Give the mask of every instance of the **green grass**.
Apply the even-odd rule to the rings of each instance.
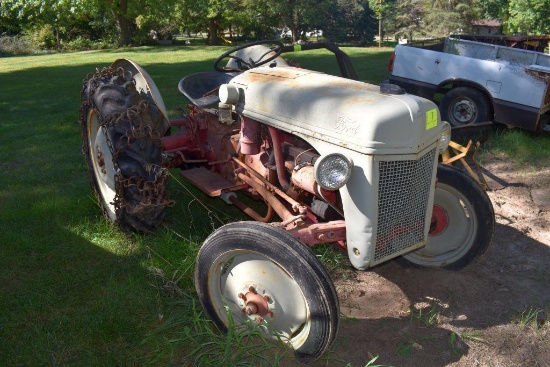
[[[183,107],[185,102],[177,89],[177,83],[184,76],[197,71],[212,70],[213,60],[228,47],[185,46],[128,49],[35,56],[0,58],[0,246],[0,366],[127,366],[168,365],[171,360],[177,361],[196,346],[169,344],[170,334],[153,332],[181,307],[173,302],[184,294],[194,300],[193,272],[195,255],[200,244],[213,229],[228,221],[245,218],[235,209],[221,204],[176,179],[172,180],[170,190],[178,205],[169,210],[167,225],[155,233],[142,236],[127,236],[114,228],[103,218],[91,193],[81,148],[78,115],[83,78],[97,67],[107,66],[117,58],[131,58],[146,68],[156,82],[172,117],[178,116],[177,107]],[[390,49],[349,48],[349,52],[362,80],[377,83],[387,78],[386,67]],[[337,66],[329,52],[292,55],[302,66],[337,74]],[[200,307],[191,307],[180,319],[191,321],[201,312]],[[159,286],[158,274],[171,281]]]
[[[535,171],[541,168],[546,168],[550,159],[550,136],[547,134],[535,134],[522,131],[518,129],[513,129],[507,130],[502,127],[496,127],[483,147],[483,153],[491,155],[508,160],[510,163],[518,165],[524,170]]]

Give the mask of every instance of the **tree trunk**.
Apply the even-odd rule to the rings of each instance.
[[[289,28],[290,28],[292,35],[292,42],[293,44],[297,43],[298,39],[298,28],[295,24],[291,24]]]
[[[216,18],[212,18],[208,19],[208,36],[207,43],[210,45],[219,45],[219,41],[217,33],[218,33],[218,27],[217,23]]]
[[[118,33],[118,45],[119,47],[131,44],[131,37],[132,35],[130,27],[130,23],[127,18],[128,6],[128,0],[116,0],[112,2],[112,12],[115,18],[115,22]]]
[[[378,20],[379,26],[379,47],[381,47],[382,39],[383,39],[382,28],[382,16],[380,13],[380,16]]]

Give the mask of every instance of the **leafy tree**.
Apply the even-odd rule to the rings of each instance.
[[[275,6],[275,11],[280,17],[280,25],[289,28],[292,34],[292,41],[296,42],[301,39],[305,39],[305,33],[314,29],[319,29],[324,25],[325,21],[329,15],[330,11],[335,0],[279,0],[273,2]]]
[[[455,33],[471,33],[473,21],[479,18],[480,9],[476,8],[476,3],[472,0],[427,0],[425,7],[430,10],[426,12],[424,28],[426,33],[432,36],[446,36]]]
[[[395,16],[391,18],[389,29],[393,29],[396,38],[404,38],[412,41],[418,34],[425,35],[425,18],[427,11],[423,0],[398,0],[395,4]]]
[[[354,0],[338,0],[332,4],[324,24],[322,27],[325,37],[336,42],[341,42],[349,40],[357,41],[361,44],[369,44],[373,41],[376,25],[376,20],[372,11],[369,6],[368,1]]]
[[[550,33],[550,0],[509,0],[508,13],[509,11],[509,18],[505,23],[507,33],[519,33],[533,35],[541,35]]]
[[[508,5],[508,0],[475,0],[475,6],[479,9],[480,13],[479,12],[480,19],[497,19],[501,20],[505,18],[507,13]]]
[[[246,39],[267,39],[274,38],[275,35],[282,26],[278,7],[276,2],[269,0],[244,0],[235,2],[230,12],[227,12],[227,16],[228,28],[231,34],[237,33],[242,35]]]
[[[0,34],[6,33],[13,34],[19,34],[22,30],[22,20],[22,9],[24,6],[24,1],[5,0],[0,2]]]
[[[369,0],[368,2],[370,7],[374,13],[378,23],[379,47],[381,46],[381,43],[384,37],[383,26],[384,19],[391,15],[391,11],[394,5],[395,1],[389,0]]]

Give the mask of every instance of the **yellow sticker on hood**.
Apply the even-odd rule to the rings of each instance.
[[[426,130],[432,129],[433,128],[437,126],[438,119],[437,116],[437,109],[435,108],[426,112]]]

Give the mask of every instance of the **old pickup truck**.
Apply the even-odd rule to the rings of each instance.
[[[462,39],[447,37],[447,38],[415,42],[396,46],[395,51],[390,61],[390,83],[398,85],[410,93],[439,102],[441,117],[455,127],[487,121],[491,121],[536,132],[550,131],[550,55],[543,53]]]

